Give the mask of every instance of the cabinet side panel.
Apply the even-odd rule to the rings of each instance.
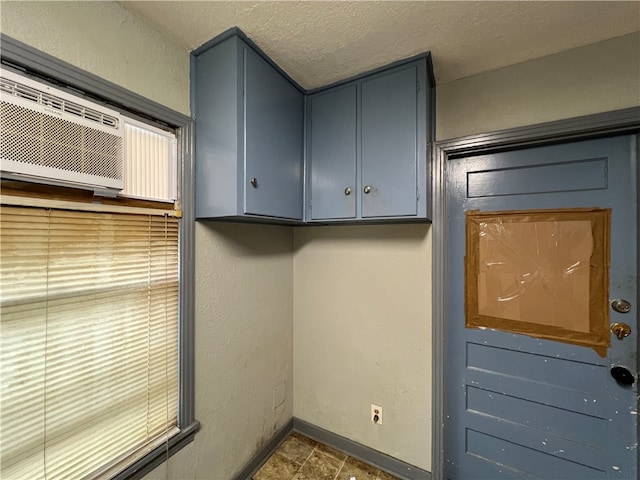
[[[362,204],[362,218],[374,217],[417,216],[417,68],[415,64],[362,81],[362,183],[363,187]]]
[[[417,206],[417,214],[419,218],[431,219],[431,187],[432,183],[431,160],[431,146],[434,117],[431,107],[432,95],[434,94],[434,90],[430,83],[427,73],[427,64],[426,60],[422,60],[417,63],[417,72],[419,87],[417,98],[417,184],[419,195]]]
[[[196,218],[208,218],[222,216],[236,215],[238,211],[237,199],[238,125],[237,112],[238,90],[237,56],[237,39],[231,38],[196,57],[193,62],[194,88],[192,111],[196,121]]]
[[[314,95],[310,99],[310,130],[308,150],[310,166],[311,198],[311,220],[346,218],[356,218],[356,199],[358,195],[356,180],[356,85],[350,85]]]
[[[258,55],[245,46],[244,114],[245,136],[245,213],[266,216],[301,220],[303,203],[302,190],[303,144],[303,95],[291,84]],[[250,182],[255,178],[255,185]]]

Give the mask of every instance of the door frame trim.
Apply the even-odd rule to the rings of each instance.
[[[432,198],[433,250],[432,267],[432,426],[432,479],[444,479],[444,439],[445,349],[446,287],[448,279],[446,270],[447,240],[446,221],[448,213],[446,198],[446,184],[447,164],[450,159],[481,153],[486,154],[528,147],[622,134],[638,134],[640,130],[640,107],[633,107],[624,109],[538,124],[457,138],[436,142],[433,146],[432,157],[433,161],[432,168],[433,189]]]

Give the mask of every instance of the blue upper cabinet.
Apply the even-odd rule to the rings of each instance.
[[[329,87],[306,93],[237,29],[232,29],[194,51],[191,58],[191,105],[196,127],[196,218],[297,224],[308,223],[364,222],[375,223],[424,221],[429,219],[429,171],[427,163],[427,147],[431,139],[433,77],[428,53]]]
[[[236,34],[213,45],[201,47],[192,56],[192,111],[196,121],[196,218],[240,219],[262,221],[301,221],[303,216],[303,155],[304,95],[292,82]]]
[[[429,185],[427,170],[427,145],[430,138],[429,104],[431,88],[427,78],[427,60],[423,58],[400,66],[358,78],[350,82],[309,96],[307,102],[307,159],[308,181],[306,219],[311,222],[354,221],[384,222],[389,221],[423,221],[429,219]]]

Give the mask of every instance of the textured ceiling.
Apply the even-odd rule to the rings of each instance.
[[[277,63],[306,89],[322,86],[427,50],[432,52],[437,83],[445,82],[640,30],[640,2],[549,2],[535,1],[531,2],[361,1],[281,1],[277,2],[217,1],[120,1],[121,5],[191,51],[231,27],[238,26]]]

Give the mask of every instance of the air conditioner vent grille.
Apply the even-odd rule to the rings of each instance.
[[[65,112],[108,127],[119,128],[119,119],[95,109],[80,104],[20,83],[7,78],[0,78],[0,91],[6,94],[29,101],[33,102],[59,112]]]
[[[123,141],[122,137],[49,115],[44,114],[4,101],[0,101],[0,158],[35,166],[41,166],[117,180],[123,179]],[[85,113],[92,110],[79,105]],[[72,102],[61,100],[69,107]],[[97,112],[102,118],[108,115]],[[114,118],[117,123],[120,119]],[[1,79],[4,85],[5,79]]]

